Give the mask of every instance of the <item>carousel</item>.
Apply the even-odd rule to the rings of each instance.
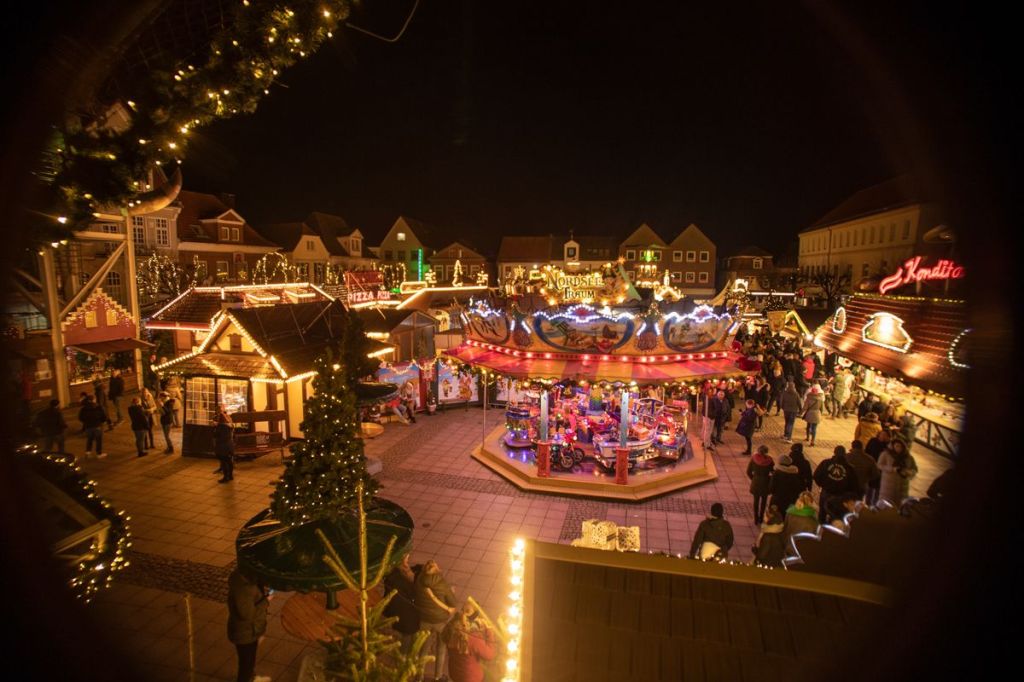
[[[632,288],[620,270],[604,281],[596,275],[538,278],[549,286],[492,302],[476,301],[460,311],[464,342],[445,353],[448,359],[501,379],[498,399],[505,401],[505,422],[484,436],[473,457],[523,489],[617,499],[644,499],[718,478],[713,459],[702,447],[694,397],[703,383],[745,376],[728,344],[739,320],[729,311]]]

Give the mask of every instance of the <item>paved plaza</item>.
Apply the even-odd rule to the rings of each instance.
[[[507,589],[506,555],[511,542],[518,536],[566,544],[579,535],[581,521],[593,517],[641,527],[642,550],[686,554],[695,530],[712,502],[721,501],[737,536],[731,558],[749,562],[757,528],[753,525],[743,440],[729,429],[715,455],[719,480],[642,503],[606,502],[522,492],[469,457],[483,434],[504,421],[502,410],[489,410],[485,426],[480,408],[457,409],[422,418],[415,425],[388,424],[381,436],[367,442],[366,451],[383,462],[381,495],[404,505],[415,521],[413,564],[435,558],[460,597],[474,596],[494,618],[504,608]],[[129,567],[90,606],[101,626],[151,681],[190,679],[184,594],[191,594],[196,681],[233,680],[236,663],[234,647],[226,640],[226,579],[234,564],[234,540],[241,525],[265,507],[282,464],[276,453],[237,465],[233,483],[218,485],[215,461],[163,454],[160,446],[138,459],[127,422],[106,434],[108,458],[84,462],[102,494],[129,513],[133,540]],[[271,603],[268,633],[259,649],[257,672],[279,682],[295,681],[303,655],[319,645],[294,638],[283,629],[278,615],[291,594],[277,593]],[[856,420],[825,420],[819,427],[818,445],[807,450],[814,463],[830,455],[835,444],[849,444]],[[929,484],[950,462],[917,445],[914,451],[921,472],[912,485],[912,494],[922,494]],[[782,417],[769,417],[753,442],[767,444],[776,458],[789,448],[781,439]],[[68,439],[69,451],[84,452],[84,439],[78,434]],[[171,434],[180,442],[180,429]]]

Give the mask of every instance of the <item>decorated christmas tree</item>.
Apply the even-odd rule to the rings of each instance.
[[[352,363],[345,363],[345,357],[355,355],[360,343],[345,344],[345,351],[330,350],[315,363],[316,375],[313,381],[314,394],[305,402],[305,418],[301,426],[306,438],[291,446],[293,457],[286,467],[272,496],[271,509],[275,517],[283,523],[295,526],[322,519],[334,520],[351,512],[357,505],[360,482],[364,503],[372,498],[378,486],[366,471],[366,463],[352,384],[349,377],[359,370],[350,365],[361,365],[357,357]],[[350,325],[346,329],[346,336],[362,331]]]

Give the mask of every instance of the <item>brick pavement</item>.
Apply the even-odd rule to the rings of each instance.
[[[516,535],[566,544],[577,535],[582,519],[601,518],[640,527],[643,550],[678,554],[687,552],[693,533],[712,502],[721,500],[734,527],[737,542],[731,557],[748,561],[757,530],[751,522],[743,441],[730,430],[715,456],[719,480],[641,503],[599,501],[523,492],[470,458],[469,452],[481,439],[482,411],[461,409],[420,418],[415,425],[388,424],[380,437],[367,442],[367,452],[383,461],[382,495],[404,505],[415,521],[413,563],[435,558],[460,595],[471,594],[494,616],[502,610],[507,589],[506,552]],[[272,482],[282,470],[279,457],[271,455],[238,464],[233,484],[217,485],[213,461],[162,454],[159,448],[143,459],[135,456],[131,433],[124,422],[107,435],[109,458],[84,462],[103,494],[130,513],[133,538],[130,567],[90,606],[97,619],[155,681],[188,679],[183,593],[192,593],[197,681],[233,679],[235,654],[225,635],[226,609],[223,603],[227,576],[234,563],[234,539],[241,525],[267,505]],[[278,614],[289,594],[278,594],[272,603],[267,639],[260,646],[258,672],[279,681],[295,680],[302,656],[316,645],[297,640],[282,630]],[[836,443],[849,443],[855,420],[827,420],[819,426],[818,446],[807,450],[814,463],[828,456]],[[915,452],[921,473],[911,487],[918,495],[949,462],[918,447]],[[767,443],[776,457],[789,448],[781,442],[782,418],[768,417],[754,444]],[[487,431],[504,420],[500,410],[488,411]],[[84,451],[83,437],[73,434],[68,441],[69,451]],[[173,439],[180,444],[180,430],[172,431]]]

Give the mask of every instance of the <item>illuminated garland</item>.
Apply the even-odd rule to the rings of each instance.
[[[965,328],[959,333],[957,335],[950,344],[947,354],[949,362],[953,367],[960,369],[969,369],[970,365],[959,362],[955,359],[955,354],[958,347],[964,337],[973,330],[969,328]]]
[[[110,586],[115,574],[129,565],[126,553],[131,544],[128,523],[130,519],[123,510],[115,510],[107,500],[97,494],[94,481],[87,478],[84,472],[69,455],[40,453],[35,445],[23,445],[15,453],[32,471],[71,497],[98,520],[109,522],[106,543],[102,550],[93,547],[95,554],[91,559],[80,562],[72,568],[73,574],[69,580],[69,587],[76,597],[88,603],[99,590]]]
[[[138,290],[143,300],[143,304],[180,296],[184,292],[201,284],[207,278],[207,270],[205,262],[199,260],[197,255],[193,256],[192,264],[188,266],[182,265],[163,254],[155,253],[139,263],[137,274]]]
[[[42,241],[51,241],[44,233],[69,235],[70,228],[88,223],[97,211],[122,211],[138,202],[141,193],[149,189],[142,181],[154,166],[178,164],[185,155],[191,131],[217,120],[255,111],[260,99],[266,95],[282,70],[315,52],[350,14],[348,0],[289,0],[288,4],[235,0],[225,11],[224,25],[210,40],[186,60],[148,67],[141,77],[124,85],[126,97],[91,120],[72,119],[57,135],[42,162],[38,175],[50,183],[53,193],[51,222],[39,230]]]

